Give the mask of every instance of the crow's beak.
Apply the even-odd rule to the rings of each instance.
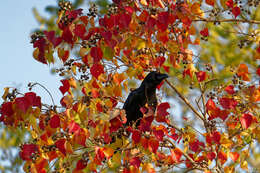
[[[161,80],[165,79],[169,77],[167,74],[160,74],[158,77],[159,80]]]

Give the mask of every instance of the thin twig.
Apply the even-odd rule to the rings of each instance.
[[[204,118],[203,117],[191,104],[177,89],[177,88],[170,83],[166,78],[165,80],[166,82],[178,95],[188,106],[204,123]]]
[[[44,89],[46,92],[47,90],[47,92],[51,98],[53,106],[55,106],[54,100],[50,92],[46,87],[41,84],[36,82],[37,83],[33,83],[32,86],[32,87],[36,85],[38,85]]]
[[[215,22],[219,23],[224,22],[232,23],[233,22],[244,23],[259,24],[260,24],[260,21],[253,20],[237,19],[224,19],[220,20],[219,18],[219,20],[215,19],[216,20],[202,18],[200,19],[196,19],[192,21],[197,22],[197,21],[206,22],[217,23]]]

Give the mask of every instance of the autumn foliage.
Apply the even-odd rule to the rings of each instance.
[[[113,0],[113,4],[109,8],[105,14],[99,14],[96,6],[92,4],[90,9],[72,9],[70,2],[60,1],[59,6],[59,12],[56,22],[57,29],[38,32],[32,35],[32,42],[34,49],[33,55],[34,59],[43,64],[63,64],[56,71],[62,78],[59,89],[63,96],[60,100],[60,104],[50,103],[42,103],[41,98],[33,90],[21,95],[16,89],[6,88],[3,97],[4,101],[1,106],[0,113],[0,120],[6,127],[26,129],[30,135],[30,140],[21,145],[19,155],[24,161],[24,172],[44,173],[54,171],[79,173],[88,172],[103,172],[107,171],[128,173],[145,172],[152,173],[161,170],[198,170],[204,172],[233,172],[237,170],[248,170],[250,166],[247,159],[252,151],[251,145],[259,146],[260,139],[259,112],[260,91],[259,82],[260,70],[258,66],[260,57],[260,43],[259,26],[260,22],[251,18],[238,1],[230,0],[182,1],[160,0]],[[140,111],[144,114],[139,127],[125,127],[126,119],[122,104],[130,90],[130,80],[143,80],[147,72],[156,70],[169,74],[170,78],[158,87],[157,92],[166,97],[159,103],[155,112],[146,107]],[[223,59],[229,55],[213,56],[207,58],[197,55],[200,46],[218,38],[213,26],[222,28],[227,23],[235,23],[237,38],[242,33],[241,29],[245,24],[254,26],[251,31],[255,33],[253,39],[248,30],[243,39],[251,42],[245,46],[249,46],[252,54],[244,61],[242,50],[240,60],[227,63]],[[170,98],[179,101],[183,111],[181,117],[176,117],[174,104]],[[35,83],[28,84],[30,90],[41,84]],[[242,47],[248,42],[239,42],[235,47]],[[208,49],[202,51],[220,51]],[[250,10],[256,10],[258,5]]]

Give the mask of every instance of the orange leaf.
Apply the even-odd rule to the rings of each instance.
[[[114,150],[112,149],[113,148],[105,147],[103,151],[105,155],[107,158],[108,159],[114,154]]]
[[[249,74],[248,70],[248,66],[245,64],[240,64],[237,71],[237,75],[243,79],[241,80],[250,81],[249,77],[248,76]]]
[[[206,3],[209,5],[214,6],[215,0],[206,0]]]
[[[120,85],[121,83],[125,78],[124,73],[118,74],[117,72],[113,77],[113,79],[117,85]]]
[[[235,152],[230,152],[229,154],[231,159],[235,162],[236,162],[240,155],[239,153]]]
[[[182,151],[178,148],[173,149],[171,150],[171,154],[173,161],[177,163],[180,162],[181,157],[182,155]]]

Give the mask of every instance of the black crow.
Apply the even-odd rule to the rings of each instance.
[[[145,106],[146,103],[153,108],[154,112],[155,111],[157,104],[156,92],[156,88],[162,81],[164,79],[168,77],[168,75],[153,71],[148,74],[142,82],[139,88],[135,89],[136,90],[131,91],[127,98],[127,99],[124,104],[123,108],[126,112],[126,116],[127,120],[126,125],[131,125],[131,124],[136,122],[136,125],[138,125],[140,120],[143,116],[142,112],[140,110],[141,107]]]

